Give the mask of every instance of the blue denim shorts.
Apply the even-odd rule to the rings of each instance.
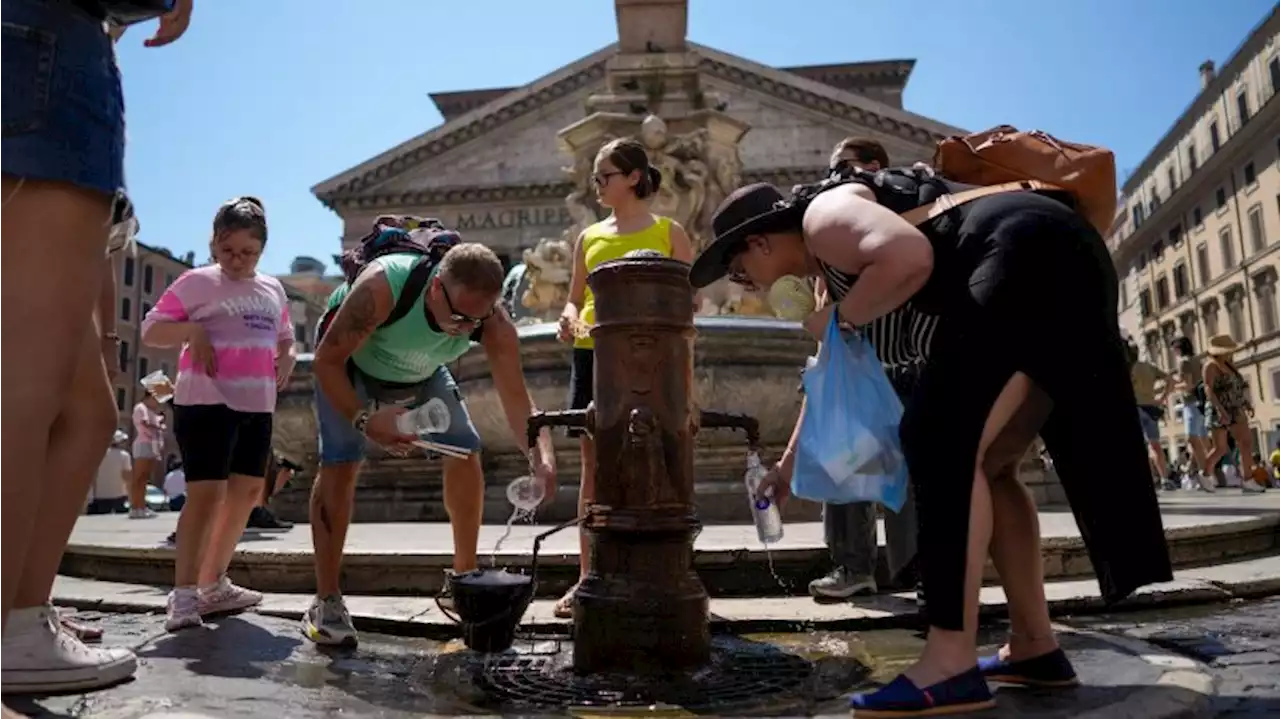
[[[384,406],[419,407],[435,397],[444,402],[450,413],[449,429],[445,433],[427,435],[428,440],[476,451],[481,448],[481,440],[453,378],[445,367],[440,367],[430,378],[409,390],[402,401],[388,401],[378,402],[371,399],[369,389],[359,372],[354,373],[353,384],[360,401],[372,411]],[[319,431],[320,464],[324,466],[360,462],[366,455],[367,438],[355,429],[347,419],[335,410],[316,384],[316,402]]]
[[[0,170],[7,176],[68,183],[113,196],[124,188],[124,108],[120,77],[112,44],[102,22],[70,3],[57,0],[3,0],[0,51],[0,113],[2,120],[2,144],[0,148]]]
[[[1158,421],[1149,414],[1140,408],[1137,411],[1142,429],[1146,440],[1150,442],[1158,442],[1160,438]]]
[[[1188,437],[1198,437],[1203,438],[1208,436],[1205,414],[1201,411],[1199,404],[1193,400],[1184,400],[1182,407],[1182,415],[1184,423],[1184,430]]]

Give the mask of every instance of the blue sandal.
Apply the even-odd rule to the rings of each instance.
[[[1079,680],[1065,652],[1060,648],[1042,655],[1019,661],[1001,660],[998,655],[980,658],[978,667],[987,680],[1008,684],[1036,688],[1071,688],[1079,685]]]
[[[851,696],[850,703],[853,716],[859,719],[895,719],[909,717],[926,717],[947,715],[995,708],[996,702],[980,669],[976,667],[966,672],[923,689],[918,688],[911,680],[904,676],[899,676],[891,683],[875,691]]]

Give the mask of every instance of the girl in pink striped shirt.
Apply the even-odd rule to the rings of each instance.
[[[177,528],[175,587],[169,596],[166,626],[170,631],[202,624],[202,615],[244,609],[261,601],[262,594],[231,583],[225,572],[260,492],[271,449],[272,419],[278,387],[287,380],[294,366],[293,333],[286,295],[279,281],[256,270],[268,234],[262,202],[249,196],[226,202],[214,216],[211,252],[217,264],[186,271],[166,291],[144,321],[142,333],[146,344],[161,347],[182,346],[174,398],[174,432],[182,453],[188,493]]]

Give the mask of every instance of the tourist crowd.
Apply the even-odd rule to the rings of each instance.
[[[1227,337],[1213,338],[1204,364],[1181,342],[1177,376],[1165,377],[1127,350],[1117,325],[1116,273],[1085,201],[1063,188],[1024,183],[976,188],[948,181],[928,167],[894,168],[882,145],[851,137],[833,149],[825,181],[784,191],[765,183],[731,193],[711,217],[711,240],[696,257],[686,229],[649,209],[663,179],[638,141],[623,139],[607,143],[596,155],[590,178],[608,217],[585,228],[576,240],[570,296],[559,322],[560,339],[573,345],[568,406],[582,409],[593,400],[595,302],[585,277],[603,262],[642,252],[690,262],[690,283],[699,290],[723,279],[757,291],[794,277],[812,289],[814,309],[802,321],[813,337],[866,337],[905,409],[899,428],[912,496],[887,518],[890,583],[918,589],[930,630],[921,659],[884,688],[852,698],[855,711],[893,717],[992,707],[988,679],[1046,688],[1075,685],[1075,671],[1057,642],[1045,601],[1037,510],[1016,471],[1037,438],[1042,437],[1081,526],[1105,598],[1114,601],[1172,574],[1148,462],[1162,479],[1172,474],[1152,428],[1168,393],[1178,392],[1191,446],[1189,476],[1202,488],[1233,442],[1244,486],[1261,490],[1247,423],[1252,411]],[[5,692],[91,690],[133,675],[137,660],[127,649],[90,647],[93,629],[63,619],[48,600],[58,561],[88,492],[88,511],[151,518],[145,490],[173,435],[180,463],[166,463],[165,505],[181,513],[174,535],[175,574],[164,624],[171,632],[200,626],[208,615],[253,607],[263,595],[230,581],[227,570],[242,533],[291,469],[273,450],[273,413],[295,365],[293,327],[282,284],[257,268],[269,235],[265,205],[255,197],[234,197],[215,210],[208,241],[213,262],[177,277],[142,322],[145,344],[182,349],[173,383],[152,383],[133,413],[133,435],[117,430],[109,379],[118,369],[109,253],[131,251],[112,237],[137,224],[123,199],[123,109],[112,44],[141,3],[3,1],[5,20],[68,40],[44,71],[77,79],[108,117],[83,118],[84,105],[53,93],[43,122],[31,122],[4,137],[4,232],[25,250],[5,259],[5,341],[28,351],[5,356],[3,441],[4,457],[3,664]],[[386,215],[343,260],[344,283],[329,299],[314,359],[320,462],[309,503],[317,592],[301,620],[303,634],[317,644],[354,646],[358,637],[340,590],[341,565],[360,470],[371,442],[396,455],[433,453],[443,458],[443,500],[454,534],[453,576],[475,570],[485,491],[480,437],[447,365],[479,343],[511,433],[521,439],[536,408],[526,384],[515,326],[499,302],[505,271],[496,254],[430,219]],[[876,505],[829,502],[823,516],[834,569],[809,585],[814,596],[845,598],[876,591]],[[977,656],[978,594],[987,557],[993,560],[1009,600],[1012,629],[1008,644],[993,656]],[[804,425],[798,421],[792,440],[757,490],[781,503],[791,491]],[[529,469],[547,501],[555,496],[556,460],[549,429],[527,450]],[[176,0],[147,44],[158,47],[180,38],[190,20],[191,0]],[[581,435],[580,512],[594,501],[596,447]],[[4,63],[5,94],[37,68]],[[573,589],[556,606],[558,616],[572,617],[577,600]],[[1027,334],[1023,328],[1047,324],[1056,332]]]

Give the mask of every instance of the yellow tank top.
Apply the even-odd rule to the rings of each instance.
[[[670,230],[672,219],[655,215],[655,223],[635,233],[617,234],[607,222],[596,223],[585,230],[582,239],[585,264],[588,274],[602,263],[624,257],[627,253],[638,250],[652,250],[660,252],[667,257],[671,256]],[[587,327],[593,326],[595,321],[595,303],[593,294],[589,286],[585,290],[583,305],[580,310],[580,322]],[[574,347],[590,349],[594,347],[594,340],[588,336],[575,338]]]

